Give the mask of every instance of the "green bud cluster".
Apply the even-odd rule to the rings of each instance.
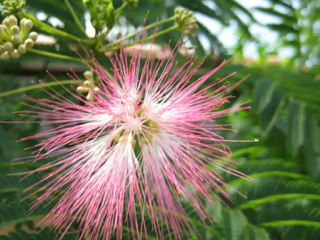
[[[97,87],[94,81],[94,76],[92,71],[87,71],[83,74],[86,80],[84,82],[82,86],[77,87],[77,92],[84,94],[87,94],[86,97],[89,101],[93,100],[93,96],[94,92],[96,92],[100,91],[99,87]]]
[[[91,22],[96,31],[99,32],[103,29],[103,27],[107,26],[108,30],[112,28],[115,22],[115,11],[114,6],[112,0],[83,0],[83,4],[87,7],[90,13],[91,17]]]
[[[130,7],[137,7],[137,6],[139,2],[139,0],[123,0],[124,4],[125,3]]]
[[[0,59],[18,59],[22,55],[26,53],[28,49],[32,48],[37,38],[37,32],[30,32],[33,26],[33,22],[28,19],[22,19],[18,26],[18,20],[14,15],[10,15],[3,20],[2,24],[0,24]]]
[[[193,12],[189,10],[182,8],[176,8],[175,11],[175,22],[178,27],[179,30],[182,34],[190,36],[191,35],[196,31],[198,27],[196,18],[193,16]]]
[[[3,6],[2,15],[6,17],[7,16],[13,15],[17,15],[25,5],[26,3],[26,1],[24,0],[4,0],[3,2]]]

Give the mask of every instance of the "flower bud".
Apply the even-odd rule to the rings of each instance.
[[[33,25],[33,22],[29,19],[25,19],[25,18],[20,21],[20,26],[22,30],[28,32],[32,29]]]
[[[89,92],[86,97],[86,98],[88,101],[92,101],[94,97],[92,92],[90,90]]]
[[[14,35],[11,37],[12,44],[13,43],[14,44],[18,44],[22,43],[22,39],[20,35],[18,34]]]
[[[175,11],[175,21],[178,28],[181,33],[185,35],[191,35],[195,32],[198,27],[196,18],[193,16],[193,12],[189,10],[182,8],[176,8]]]
[[[21,55],[26,53],[27,49],[25,44],[20,44],[18,48],[19,55],[20,53]]]
[[[5,26],[9,26],[10,27],[9,19],[7,18],[5,18],[2,22]]]
[[[77,89],[77,92],[82,93],[86,93],[90,90],[86,87],[81,86],[77,87],[76,91]]]
[[[27,49],[31,48],[34,44],[34,43],[37,38],[37,33],[33,32],[29,33],[33,26],[33,22],[28,19],[23,19],[18,22],[18,19],[14,15],[10,15],[5,18],[0,26],[0,39],[2,44],[0,44],[1,48],[0,49],[1,59],[8,59],[12,58],[16,59],[27,52]],[[5,0],[4,3],[7,7],[12,3],[22,2],[22,0]]]
[[[10,53],[11,58],[16,59],[17,59],[21,56],[18,51],[19,50],[15,49],[11,52],[11,55]]]
[[[94,86],[94,84],[92,80],[86,80],[84,83],[84,85],[90,89],[92,89]]]
[[[99,87],[95,87],[94,86],[93,91],[97,92],[101,90],[100,89]]]
[[[91,19],[92,26],[95,28],[96,28],[98,22],[94,19]]]
[[[10,58],[9,53],[6,51],[0,55],[0,59],[5,60],[9,60]]]
[[[10,11],[6,10],[3,10],[2,13],[3,16],[7,16],[10,15]]]
[[[97,15],[98,20],[104,19],[105,17],[104,13],[101,12],[98,14]],[[100,21],[99,20],[99,22],[100,22]]]
[[[25,0],[4,0],[2,6],[2,15],[4,16],[8,16],[13,14],[15,15],[21,11],[21,10],[25,5]]]
[[[34,46],[34,42],[31,38],[27,38],[25,41],[25,45],[27,49],[32,48]]]
[[[93,76],[94,77],[92,72],[91,71],[87,71],[83,73],[84,77],[88,80],[93,80]]]
[[[87,7],[88,7],[88,6],[90,2],[90,0],[84,0],[82,1],[84,6]]]
[[[12,33],[12,34],[16,35],[20,34],[20,29],[16,24],[14,27],[13,25],[10,29]]]
[[[0,35],[8,35],[9,31],[9,30],[6,25],[1,24],[0,27]]]
[[[128,6],[133,7],[137,7],[137,6],[139,2],[139,0],[124,0],[124,1]]]
[[[112,2],[111,1],[108,5],[106,15],[107,13],[107,20],[106,18],[107,22],[106,24],[109,30],[110,29],[113,27],[113,26],[115,22],[115,10]]]
[[[77,92],[81,93],[82,94],[87,93],[86,99],[90,101],[93,100],[93,93],[96,92],[100,91],[99,87],[96,86],[94,80],[94,75],[92,71],[85,71],[83,74],[86,80],[84,81],[82,86],[77,87]]]
[[[35,32],[31,32],[29,35],[29,39],[30,37],[33,41],[37,41],[36,40],[38,36],[39,35]]]
[[[2,54],[5,50],[4,46],[2,45],[0,45],[0,54]]]
[[[4,24],[9,27],[17,25],[18,20],[17,19],[14,15],[11,15],[7,17],[3,20],[3,24]]]
[[[11,42],[7,42],[3,45],[5,50],[9,52],[11,52],[12,51],[14,47],[12,43]]]
[[[103,12],[104,10],[104,6],[103,5],[99,5],[97,8],[98,13],[99,12]]]

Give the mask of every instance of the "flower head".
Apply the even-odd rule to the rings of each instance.
[[[172,55],[169,60],[154,61],[147,59],[143,64],[140,57],[128,58],[123,51],[114,55],[110,60],[113,66],[113,77],[99,64],[93,59],[95,65],[90,65],[92,71],[100,81],[99,91],[92,91],[91,99],[83,98],[71,92],[76,101],[70,100],[56,92],[52,100],[27,98],[34,110],[27,112],[33,117],[43,119],[44,123],[55,127],[24,140],[44,138],[36,148],[34,161],[41,161],[50,158],[55,158],[33,172],[45,172],[49,169],[54,168],[43,180],[32,187],[44,184],[38,191],[44,191],[35,203],[34,207],[63,193],[57,204],[50,212],[48,217],[55,227],[62,229],[65,234],[76,221],[79,225],[79,238],[82,239],[86,236],[93,240],[100,239],[110,239],[114,233],[121,240],[124,224],[128,225],[136,238],[141,239],[146,230],[146,218],[150,219],[153,230],[161,240],[165,228],[172,229],[176,238],[181,240],[183,229],[191,228],[182,205],[181,198],[185,199],[191,203],[202,219],[206,219],[206,212],[202,201],[212,202],[212,193],[220,194],[228,198],[225,188],[225,184],[217,171],[211,170],[214,165],[223,170],[233,171],[219,163],[219,157],[230,157],[230,151],[224,144],[224,140],[218,133],[224,128],[216,123],[217,119],[240,108],[218,109],[229,101],[226,96],[231,89],[224,85],[211,89],[221,83],[207,81],[223,66],[225,62],[196,80],[192,81],[200,66],[195,66],[191,59],[177,69]]]
[[[197,21],[195,17],[193,16],[193,12],[184,8],[180,7],[175,9],[175,21],[178,28],[181,33],[185,35],[192,35],[198,28]]]
[[[33,26],[33,22],[30,20],[25,18],[21,19],[19,23],[17,18],[12,14],[4,19],[0,25],[0,59],[6,60],[11,58],[14,59],[18,59],[22,55],[26,53],[30,48],[32,48],[38,36],[37,32],[30,32]]]
[[[23,9],[26,4],[26,1],[24,0],[4,0],[2,4],[3,4],[2,9],[2,15],[5,16],[5,17],[13,14],[13,15],[17,15]]]

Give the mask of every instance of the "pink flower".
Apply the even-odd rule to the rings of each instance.
[[[192,81],[201,64],[195,66],[192,60],[186,61],[180,69],[175,69],[174,55],[168,60],[155,61],[147,59],[143,65],[140,57],[129,58],[122,52],[116,54],[110,59],[113,65],[113,74],[112,78],[93,58],[94,64],[91,68],[100,81],[100,90],[92,92],[93,98],[89,101],[69,91],[75,101],[70,100],[56,92],[50,92],[52,100],[27,98],[29,105],[34,110],[23,113],[29,116],[42,119],[42,123],[56,127],[22,140],[45,138],[35,148],[34,161],[47,161],[44,165],[30,173],[47,172],[42,181],[30,187],[36,193],[41,193],[33,207],[37,207],[46,201],[58,198],[58,202],[47,216],[55,227],[62,231],[62,239],[74,223],[78,223],[79,240],[88,237],[92,240],[101,239],[110,239],[112,235],[116,234],[117,239],[122,239],[123,225],[128,225],[134,238],[141,239],[147,231],[146,220],[150,219],[154,231],[160,239],[164,239],[164,229],[171,229],[177,239],[182,239],[182,231],[191,227],[181,202],[182,198],[190,202],[204,221],[206,213],[203,201],[211,203],[213,194],[228,198],[225,184],[217,171],[211,170],[215,167],[238,176],[243,177],[240,173],[225,166],[218,160],[224,157],[229,158],[231,153],[219,133],[225,127],[216,123],[217,119],[242,108],[238,107],[221,110],[218,109],[229,101],[227,95],[232,88],[221,82],[208,81],[211,76],[224,66],[225,62],[196,80]],[[48,173],[47,169],[55,169]]]

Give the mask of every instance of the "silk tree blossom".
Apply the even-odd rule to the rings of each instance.
[[[109,239],[115,234],[118,239],[122,239],[124,227],[128,225],[134,239],[140,239],[147,235],[147,221],[150,221],[158,239],[163,239],[166,229],[172,230],[176,239],[182,239],[183,230],[192,229],[180,200],[186,199],[197,211],[200,217],[205,220],[207,216],[203,202],[212,203],[212,194],[229,199],[225,184],[219,173],[222,170],[240,177],[245,176],[223,164],[219,159],[230,158],[231,153],[220,133],[226,126],[215,123],[217,119],[245,107],[226,108],[219,110],[221,106],[229,102],[228,94],[233,88],[228,85],[225,80],[216,81],[208,80],[227,63],[223,61],[219,66],[197,79],[194,78],[201,64],[197,65],[191,60],[186,61],[180,68],[176,68],[174,54],[167,60],[156,61],[148,59],[144,61],[139,57],[128,58],[122,50],[109,58],[114,68],[111,75],[93,58],[94,64],[87,63],[100,81],[99,90],[92,93],[93,97],[89,100],[69,91],[73,100],[50,90],[51,99],[38,99],[27,97],[27,105],[34,109],[23,113],[37,119],[53,128],[22,140],[42,139],[35,148],[33,161],[45,161],[43,165],[29,174],[45,172],[45,178],[28,189],[39,196],[32,207],[37,207],[48,200],[57,199],[57,203],[52,209],[47,217],[54,226],[62,232],[62,239],[76,222],[78,227],[79,239]]]

